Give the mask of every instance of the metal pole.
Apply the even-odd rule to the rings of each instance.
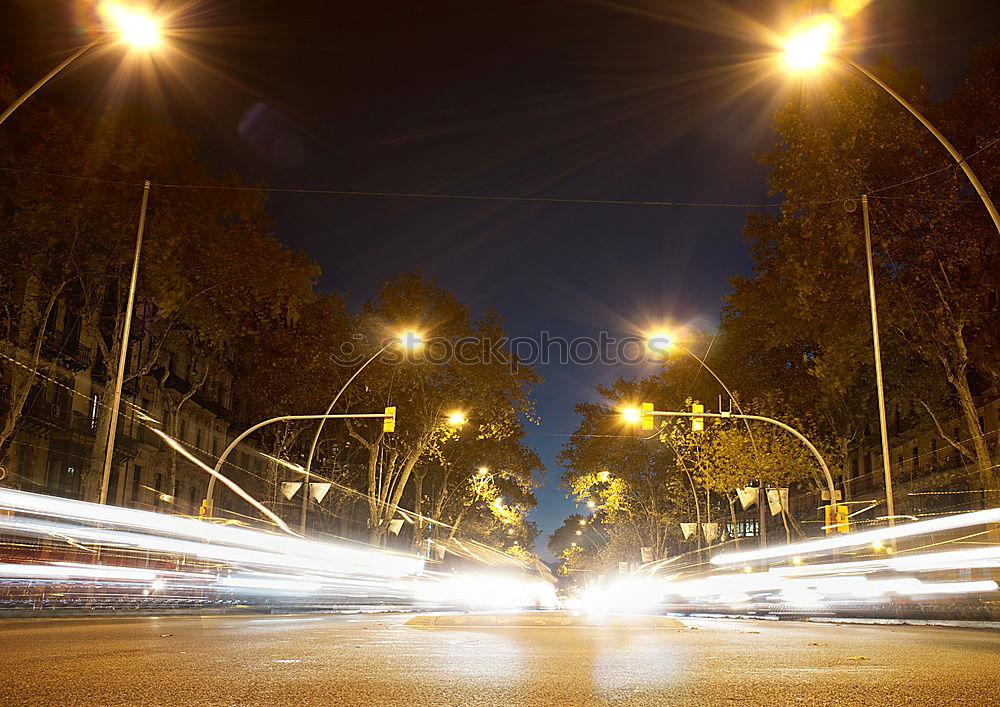
[[[646,413],[654,416],[677,417],[693,417],[730,418],[764,421],[780,427],[797,437],[809,450],[822,468],[831,494],[831,498],[835,497],[835,485],[827,464],[818,450],[809,439],[796,429],[776,419],[758,415],[726,413],[656,411]]]
[[[101,37],[83,46],[58,65],[7,107],[0,116],[0,125],[22,104],[51,79],[63,69],[82,55],[101,42],[106,38]]]
[[[765,503],[767,503],[767,496],[763,478],[758,480],[758,504],[759,534],[758,545],[761,550],[766,549],[767,544],[766,531],[766,524]]]
[[[868,201],[867,195],[862,195],[862,209],[864,225],[869,296],[876,377],[881,441],[887,510],[890,527],[895,524],[895,512],[890,465],[882,368],[873,263]],[[835,502],[831,496],[831,504]]]
[[[927,128],[957,162],[969,180],[984,204],[999,234],[1000,232],[1000,215],[985,189],[965,159],[933,124],[913,106],[898,93],[872,73],[853,61],[841,56],[836,56],[839,60],[858,71],[884,90],[905,108],[920,122]]]
[[[379,418],[384,419],[392,416],[384,413],[358,413],[356,414],[299,415],[287,415],[268,419],[254,425],[243,432],[227,447],[219,458],[214,468],[214,473],[219,473],[229,454],[248,436],[257,430],[267,425],[284,421],[353,418]],[[209,510],[210,516],[216,477],[213,474],[209,482],[204,503]]]
[[[117,421],[124,375],[128,355],[129,339],[143,235],[150,185],[150,180],[145,180],[144,185],[137,232],[134,257],[120,347],[120,352],[110,411],[110,421],[99,501],[100,504],[106,504],[116,435]]]
[[[305,478],[304,482],[306,489],[303,495],[300,516],[300,533],[305,535],[308,504],[308,486],[312,463],[319,439],[327,418],[324,416],[320,421],[311,444],[305,467]],[[327,408],[324,415],[329,415],[341,396],[347,388],[362,371],[390,347],[395,342],[390,342],[372,356],[353,373],[340,389]]]

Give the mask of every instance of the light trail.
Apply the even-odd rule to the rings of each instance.
[[[424,558],[403,553],[317,541],[269,532],[214,524],[192,519],[0,488],[0,525],[0,534],[10,550],[0,568],[0,595],[34,598],[48,593],[65,601],[93,601],[96,591],[101,601],[110,606],[134,602],[265,603],[278,602],[285,606],[325,606],[394,605],[449,608],[507,608],[555,606],[553,585],[526,574],[512,557],[507,565],[494,561],[488,571],[453,574],[427,571]],[[103,560],[92,564],[59,560],[74,559],[80,548]]]
[[[719,565],[745,564],[761,560],[811,554],[866,545],[896,539],[1000,521],[1000,508],[992,508],[957,515],[953,515],[917,522],[815,540],[776,546],[764,549],[741,552],[724,552],[714,556],[710,560],[712,564]]]

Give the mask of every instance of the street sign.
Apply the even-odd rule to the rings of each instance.
[[[396,406],[385,407],[385,414],[389,416],[383,419],[383,432],[390,433],[395,431],[396,413]]]
[[[318,503],[320,503],[329,491],[332,485],[330,482],[311,482],[309,485],[311,497]]]
[[[281,482],[281,493],[288,501],[294,496],[302,485],[302,482]]]

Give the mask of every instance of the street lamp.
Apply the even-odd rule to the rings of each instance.
[[[339,390],[327,408],[324,416],[319,419],[319,424],[312,440],[305,467],[306,485],[311,474],[311,467],[317,446],[326,421],[339,399],[349,386],[359,374],[386,351],[397,344],[401,344],[404,349],[412,351],[418,348],[422,342],[421,336],[413,331],[408,331],[395,338],[391,339],[360,366],[348,379]],[[305,534],[308,503],[308,493],[304,491],[300,514],[300,533]]]
[[[881,88],[916,118],[934,136],[956,161],[967,177],[981,199],[1000,234],[1000,215],[985,189],[965,159],[933,124],[911,104],[878,77],[855,62],[836,52],[842,29],[840,22],[833,15],[819,15],[809,20],[794,33],[782,42],[782,56],[786,67],[795,72],[803,72],[817,69],[829,58],[861,74]]]
[[[641,421],[641,412],[636,408],[630,407],[619,409],[623,420],[628,423],[637,423]]]
[[[146,51],[154,49],[160,45],[162,34],[160,21],[152,15],[115,3],[106,2],[100,6],[99,11],[107,28],[99,36],[79,49],[63,61],[8,106],[0,116],[0,125],[22,104],[57,74],[74,61],[97,46],[117,39],[132,49]]]
[[[454,411],[449,413],[447,419],[447,424],[454,427],[459,427],[465,424],[467,420],[465,414],[460,411]]]

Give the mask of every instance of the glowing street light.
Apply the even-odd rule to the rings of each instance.
[[[641,412],[636,408],[630,407],[619,410],[624,421],[628,423],[637,423],[641,421]]]
[[[673,337],[669,334],[661,332],[656,332],[647,337],[647,345],[650,350],[661,354],[665,354],[673,347],[674,343]]]
[[[811,19],[782,43],[783,52],[782,56],[787,67],[795,71],[808,71],[816,68],[825,61],[829,52],[833,50],[842,32],[842,25],[833,15],[823,14]]]
[[[412,331],[408,331],[399,336],[399,341],[406,350],[413,351],[419,348],[422,344],[422,337],[417,333]]]
[[[157,47],[161,42],[161,34],[160,21],[148,14],[120,4],[108,2],[101,5],[100,12],[115,29],[119,38],[133,48],[147,50]]]
[[[0,116],[1,125],[13,112],[39,89],[71,63],[97,46],[116,39],[131,48],[149,51],[161,45],[161,30],[160,21],[152,15],[115,3],[103,3],[100,8],[100,13],[105,19],[106,30],[90,42],[79,49],[59,64],[6,108]]]
[[[460,411],[454,411],[447,416],[447,424],[454,427],[459,427],[465,424],[467,420],[465,414]]]

